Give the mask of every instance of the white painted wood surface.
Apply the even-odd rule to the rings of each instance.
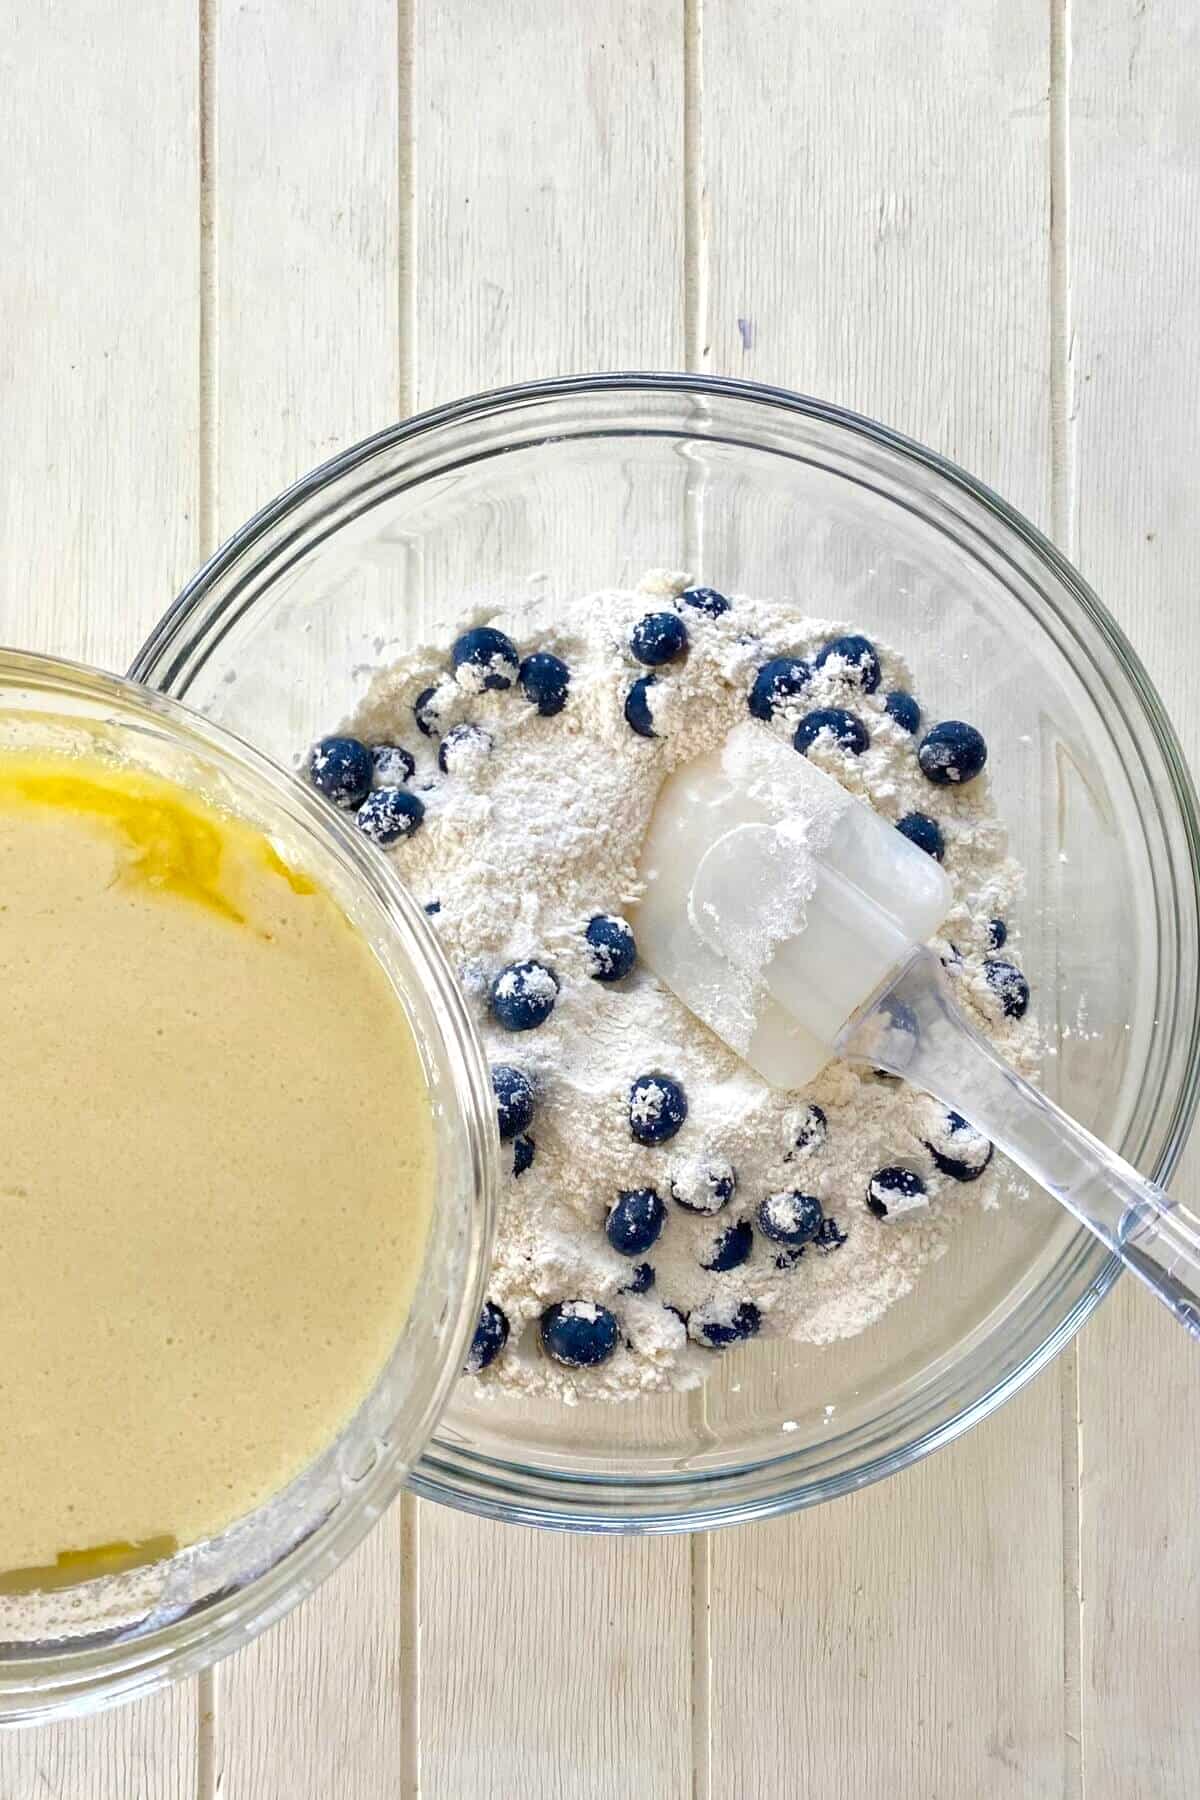
[[[120,665],[202,552],[298,471],[408,408],[501,380],[589,367],[698,365],[795,385],[888,419],[973,467],[1071,548],[1145,656],[1196,759],[1192,668],[1200,651],[1200,498],[1196,396],[1200,381],[1200,25],[1186,0],[966,0],[948,9],[924,0],[599,0],[579,10],[547,0],[384,0],[344,9],[315,0],[21,1],[0,39],[0,136],[7,187],[0,272],[0,629],[5,640]],[[0,1740],[1,1800],[125,1800],[129,1796],[459,1800],[550,1790],[568,1799],[901,1796],[1190,1800],[1200,1789],[1195,1367],[1139,1295],[1119,1293],[1069,1356],[973,1436],[903,1478],[818,1513],[691,1542],[547,1539],[405,1502],[313,1602],[211,1678],[108,1718]]]

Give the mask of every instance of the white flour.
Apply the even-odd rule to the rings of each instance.
[[[831,1064],[804,1094],[770,1089],[640,966],[620,982],[595,981],[584,928],[597,914],[624,914],[636,904],[638,851],[661,780],[683,761],[711,750],[747,715],[746,696],[757,669],[774,655],[811,656],[853,626],[799,618],[790,608],[740,597],[717,619],[680,605],[690,639],[687,657],[660,668],[649,698],[657,738],[637,736],[622,712],[631,683],[648,672],[628,652],[629,629],[647,613],[670,609],[686,579],[657,570],[635,591],[604,591],[563,607],[556,625],[520,651],[551,651],[570,666],[569,697],[561,713],[542,718],[517,687],[490,692],[448,673],[448,643],[415,651],[378,675],[348,729],[369,744],[402,743],[418,760],[410,785],[427,806],[423,826],[388,854],[424,904],[473,1001],[491,1059],[522,1068],[535,1084],[532,1166],[505,1182],[489,1297],[509,1321],[508,1345],[477,1379],[480,1388],[593,1398],[696,1385],[720,1354],[691,1341],[680,1318],[728,1320],[748,1300],[760,1311],[761,1334],[821,1343],[859,1333],[911,1288],[922,1266],[940,1253],[955,1214],[996,1200],[994,1171],[968,1186],[940,1172],[927,1145],[947,1146],[944,1109],[900,1083]],[[934,787],[917,768],[915,739],[883,711],[887,692],[912,686],[900,657],[878,644],[884,678],[875,694],[863,693],[850,670],[831,662],[804,694],[777,711],[773,728],[789,736],[800,716],[818,706],[845,706],[868,726],[871,747],[856,757],[820,741],[812,758],[892,821],[917,810],[939,821],[956,901],[939,943],[965,1008],[1016,1063],[1033,1065],[1032,1025],[1006,1018],[983,973],[991,918],[1008,919],[1019,879],[990,806],[986,774],[962,787]],[[706,1271],[714,1240],[771,1196],[796,1190],[815,1195],[846,1241],[826,1250],[811,1242],[795,1261],[756,1228],[750,1260],[724,1274]],[[564,1369],[540,1349],[536,1321],[555,1301],[608,1306],[621,1327],[616,1351],[599,1368]],[[488,1014],[488,987],[501,968],[527,958],[551,967],[560,985],[552,1015],[537,1030],[506,1032]],[[643,1147],[630,1135],[630,1084],[646,1073],[670,1074],[686,1091],[688,1118],[671,1142]],[[644,1255],[619,1256],[604,1237],[605,1217],[620,1191],[653,1187],[667,1205],[662,1235]],[[921,1176],[929,1201],[875,1217],[865,1202],[875,1172],[898,1164]],[[443,775],[436,763],[438,739],[465,720],[482,726],[492,741],[473,737]],[[652,1264],[656,1285],[642,1296],[621,1293],[639,1263]],[[417,732],[412,704],[431,685],[422,713],[435,735]],[[726,1205],[718,1194],[732,1169],[737,1187]],[[826,1114],[826,1131],[808,1113],[813,1102]]]

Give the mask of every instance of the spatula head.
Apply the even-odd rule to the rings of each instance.
[[[719,751],[682,767],[663,784],[643,847],[640,870],[645,892],[634,922],[640,957],[698,1018],[773,1085],[803,1086],[825,1066],[841,1027],[917,944],[936,931],[952,903],[951,887],[939,864],[763,725],[748,721],[732,731]]]

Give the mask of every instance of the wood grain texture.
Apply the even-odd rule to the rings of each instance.
[[[321,0],[220,0],[215,19],[215,159],[212,173],[215,211],[217,453],[216,494],[222,536],[294,478],[356,439],[395,420],[400,409],[399,39],[394,5],[331,9]]]
[[[215,1793],[223,1800],[296,1800],[338,1795],[350,1800],[393,1800],[405,1794],[404,1683],[411,1676],[401,1629],[403,1573],[400,1510],[395,1506],[352,1556],[310,1599],[217,1672],[219,1697],[214,1752]]]
[[[1159,3],[1123,5],[1077,0],[1074,10],[1069,119],[1074,420],[1074,526],[1079,562],[1144,657],[1195,769],[1200,749],[1194,678],[1200,580],[1200,463],[1197,458],[1198,319],[1200,180],[1200,21],[1192,7]],[[1195,1555],[1196,1497],[1200,1487],[1195,1349],[1128,1280],[1080,1340],[1081,1472],[1082,1710],[1086,1800],[1192,1800],[1200,1783],[1200,1728],[1195,1705],[1200,1657],[1200,1592]],[[1200,1162],[1193,1148],[1171,1185],[1195,1207],[1200,1189]]]
[[[1042,519],[1049,505],[1049,33],[1045,7],[1027,0],[1003,9],[978,0],[936,14],[918,0],[840,6],[836,33],[819,13],[762,0],[706,0],[702,17],[703,181],[710,365],[836,399],[891,423],[952,455]],[[1063,1731],[1063,1530],[1060,1397],[1055,1371],[953,1449],[901,1478],[805,1517],[715,1537],[712,1547],[712,1795],[814,1793],[830,1800],[891,1792],[994,1800],[1063,1795],[1068,1774]],[[789,1669],[787,1704],[763,1707],[765,1671]]]
[[[702,10],[703,225],[711,244],[707,341],[712,366],[733,374],[781,383],[872,414],[961,462],[1036,519],[1045,519],[1048,499],[1048,21],[1042,0],[972,0],[940,10],[916,0],[843,0],[835,14],[778,0],[706,0]]]
[[[681,1800],[691,1792],[689,1713],[688,1545],[685,1539],[582,1539],[478,1522],[427,1505],[422,1511],[422,1794],[429,1800],[510,1800],[518,1793],[551,1794],[564,1800],[607,1800],[636,1794]]]
[[[683,356],[683,0],[597,0],[583,11],[548,0],[512,0],[482,7],[473,0],[441,0],[416,9],[417,327],[418,396],[422,405],[513,380],[599,368],[679,366]]]
[[[542,0],[482,8],[470,0],[448,0],[415,12],[416,390],[421,406],[512,379],[613,366],[679,366],[683,360],[683,11],[677,0],[601,0],[583,13]],[[569,1800],[605,1800],[638,1792],[680,1800],[691,1790],[689,1549],[683,1541],[621,1541],[536,1535],[421,1506],[421,1794],[432,1800],[547,1791]]]
[[[76,0],[65,14],[39,5],[8,9],[0,49],[0,141],[6,188],[0,262],[0,408],[8,424],[0,467],[0,617],[5,641],[122,667],[197,558],[198,174],[195,19],[176,9],[168,19],[154,0],[133,0],[118,16],[106,0]]]
[[[195,221],[197,205],[197,109],[194,19],[178,10],[168,19],[154,0],[131,0],[118,19],[105,0],[80,0],[65,12],[10,7],[0,43],[0,153],[6,189],[0,260],[0,409],[6,422],[0,468],[0,639],[121,668],[196,558],[198,289]],[[111,1800],[116,1795],[172,1800],[192,1786],[195,1730],[194,1692],[187,1685],[117,1712],[0,1738],[0,1792],[6,1800]]]

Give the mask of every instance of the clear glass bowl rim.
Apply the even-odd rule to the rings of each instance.
[[[483,391],[421,412],[362,440],[302,476],[228,538],[187,583],[140,649],[128,673],[136,681],[171,681],[171,652],[178,649],[192,615],[219,582],[298,509],[379,456],[458,425],[479,423],[534,404],[620,394],[723,399],[777,409],[866,440],[962,494],[1041,564],[1113,655],[1163,763],[1186,848],[1194,904],[1200,905],[1200,812],[1191,775],[1173,726],[1141,660],[1091,587],[1044,535],[994,491],[954,463],[886,425],[829,402],[771,385],[706,374],[625,370],[550,378]],[[415,1493],[482,1516],[555,1529],[609,1533],[690,1531],[770,1517],[836,1497],[898,1472],[960,1436],[1020,1390],[1066,1346],[1111,1288],[1122,1268],[1118,1260],[1081,1230],[1070,1263],[1060,1264],[1060,1286],[1046,1293],[1044,1313],[1069,1279],[1086,1273],[1086,1285],[1069,1311],[1006,1367],[988,1390],[873,1458],[788,1485],[788,1453],[721,1471],[640,1478],[548,1470],[481,1455],[436,1436],[407,1481]],[[1179,1093],[1153,1177],[1166,1183],[1185,1145],[1200,1097],[1200,1006],[1194,1003]],[[772,1477],[759,1494],[729,1491],[759,1471]],[[1079,639],[1068,611],[1059,616]],[[697,1486],[706,1489],[703,1504],[693,1498]]]

